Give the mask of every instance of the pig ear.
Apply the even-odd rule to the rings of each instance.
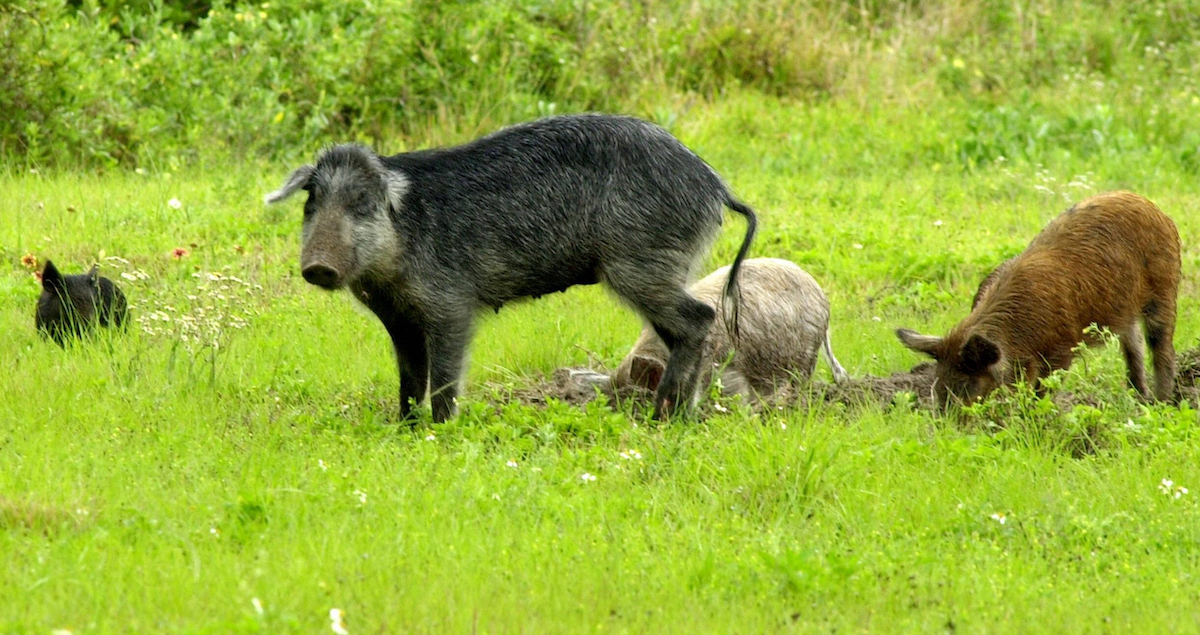
[[[1001,355],[999,347],[992,341],[980,335],[976,334],[970,337],[963,346],[960,355],[960,364],[963,371],[972,374],[982,372],[1000,360]]]
[[[86,274],[88,278],[89,284],[94,286],[98,285],[98,280],[99,276],[98,271],[98,264],[94,264],[92,268]]]
[[[939,337],[918,334],[918,333],[909,329],[901,328],[896,330],[896,333],[901,342],[907,347],[917,352],[923,353],[937,359],[941,352],[941,346],[943,339]]]
[[[393,210],[400,210],[405,195],[409,188],[409,180],[404,174],[383,168],[382,175],[386,187],[387,197],[389,204]]]
[[[47,260],[42,273],[42,280],[43,288],[49,291],[65,289],[65,284],[62,276],[51,260]]]
[[[303,165],[292,172],[283,186],[278,190],[267,194],[264,198],[264,204],[272,204],[284,200],[307,185],[315,170],[315,167],[311,165]]]
[[[630,376],[634,384],[652,391],[656,390],[662,379],[665,369],[664,365],[659,361],[655,359],[643,356],[636,356],[631,361],[631,365]]]

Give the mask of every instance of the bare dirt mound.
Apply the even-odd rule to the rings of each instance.
[[[935,365],[931,362],[921,362],[905,372],[896,372],[886,377],[867,375],[839,384],[816,380],[797,387],[785,387],[764,402],[752,404],[756,407],[805,407],[817,403],[860,406],[873,404],[883,408],[890,407],[899,393],[910,393],[915,396],[917,407],[928,410],[934,410],[933,391]],[[576,406],[582,406],[596,399],[598,394],[605,394],[611,403],[632,403],[636,412],[651,408],[652,392],[636,387],[627,387],[614,391],[604,370],[585,368],[560,368],[551,375],[511,391],[512,398],[530,405],[545,406],[550,399]],[[1176,397],[1185,400],[1200,408],[1200,346],[1183,352],[1177,356]],[[1068,410],[1075,404],[1091,402],[1066,391],[1055,395],[1056,404]]]
[[[784,387],[761,406],[780,405],[803,406],[813,402],[840,403],[850,406],[873,404],[886,407],[892,403],[896,395],[903,392],[913,393],[921,407],[932,409],[933,363],[923,362],[907,372],[896,372],[887,377],[866,376],[852,379],[842,384],[814,381],[796,388]],[[633,386],[613,390],[604,371],[586,368],[560,368],[549,377],[536,380],[530,384],[511,390],[511,397],[529,405],[545,406],[550,399],[576,406],[582,406],[596,399],[597,395],[603,394],[613,403],[632,403],[638,410],[650,407],[652,392]]]
[[[814,387],[824,385],[823,391],[826,403],[842,403],[848,405],[861,405],[873,403],[883,407],[888,407],[899,393],[912,393],[921,407],[928,409],[933,409],[932,391],[935,376],[934,371],[935,367],[932,362],[921,362],[906,372],[896,372],[886,377],[867,375],[860,378],[852,378],[841,384],[826,384],[822,382],[813,382]]]
[[[1176,374],[1175,397],[1180,400],[1186,400],[1191,403],[1193,407],[1200,407],[1200,346],[1183,352],[1177,356],[1176,361],[1177,369]]]

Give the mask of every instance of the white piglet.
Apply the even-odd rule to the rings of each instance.
[[[698,299],[716,309],[716,317],[704,346],[704,360],[698,391],[709,385],[713,371],[719,369],[732,352],[732,359],[721,370],[721,385],[726,395],[757,393],[763,397],[772,394],[784,383],[806,381],[815,370],[819,350],[823,349],[836,383],[844,382],[849,377],[832,352],[829,333],[830,311],[828,300],[818,283],[798,265],[784,259],[757,258],[745,260],[739,275],[741,295],[738,319],[739,331],[736,348],[731,340],[720,305],[721,296],[729,270],[728,266],[720,268],[692,285],[689,290]],[[633,384],[653,391],[661,379],[670,355],[666,345],[651,327],[647,326],[630,352],[611,375],[611,386],[617,389]]]

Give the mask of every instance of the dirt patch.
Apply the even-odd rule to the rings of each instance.
[[[786,387],[756,407],[771,406],[804,407],[816,403],[858,406],[873,404],[883,408],[889,407],[900,393],[914,394],[918,408],[933,410],[933,389],[935,365],[931,362],[922,362],[904,372],[897,372],[885,377],[869,375],[853,378],[842,384],[837,384],[816,380],[796,388]],[[614,392],[608,380],[607,372],[601,369],[579,368],[560,368],[551,375],[511,391],[511,398],[530,405],[545,406],[550,399],[580,407],[594,400],[598,394],[605,394],[611,403],[631,403],[637,413],[651,408],[652,392],[636,387],[627,387]],[[1191,403],[1195,407],[1200,407],[1200,346],[1180,353],[1177,357],[1176,397]],[[1053,400],[1065,411],[1080,403],[1096,405],[1093,400],[1065,391],[1058,391]]]
[[[842,384],[814,381],[797,388],[783,388],[769,399],[765,405],[804,406],[812,402],[837,403],[855,406],[875,403],[882,407],[890,405],[898,394],[904,392],[914,393],[921,407],[931,409],[934,365],[924,361],[907,372],[897,372],[885,377],[866,376],[852,379]],[[597,395],[603,394],[613,403],[632,403],[638,411],[650,407],[653,393],[635,386],[628,386],[614,392],[605,371],[586,368],[560,368],[547,378],[543,378],[511,391],[511,397],[529,405],[545,406],[550,399],[576,406],[582,406],[596,399]]]
[[[817,381],[813,381],[813,388],[824,394],[826,403],[839,403],[850,405],[876,404],[882,407],[886,407],[892,404],[898,394],[906,392],[913,394],[922,408],[933,409],[933,389],[935,365],[931,362],[921,362],[906,372],[896,372],[886,377],[867,375],[860,378],[853,378],[841,384],[828,384]]]
[[[1176,360],[1177,368],[1175,393],[1178,400],[1187,400],[1194,407],[1200,408],[1200,346],[1188,350],[1178,355]]]

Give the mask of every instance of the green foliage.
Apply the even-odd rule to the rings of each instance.
[[[1162,149],[1189,170],[1196,171],[1200,134],[1182,118],[1164,116],[1163,109],[1196,108],[1197,20],[1188,3],[1117,2],[1087,8],[1059,1],[1030,3],[877,2],[855,5],[820,2],[641,3],[622,0],[545,0],[537,3],[415,0],[346,3],[309,0],[288,3],[124,0],[33,1],[0,3],[0,106],[7,115],[0,123],[0,156],[9,166],[159,166],[250,156],[289,158],[330,141],[355,139],[392,149],[458,141],[507,123],[555,112],[602,110],[633,112],[671,125],[690,103],[744,88],[805,103],[875,104],[903,112],[939,108],[957,112],[921,152],[931,161],[973,167],[1003,158],[1044,162],[1063,152],[1095,156],[1149,144]],[[1111,97],[1093,104],[1097,92]]]

